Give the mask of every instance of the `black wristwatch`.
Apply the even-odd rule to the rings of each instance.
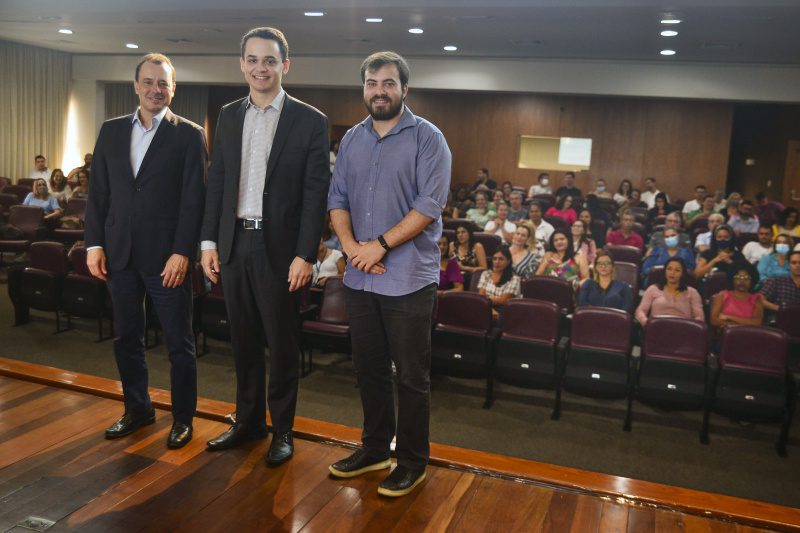
[[[311,264],[315,264],[316,262],[316,258],[313,258],[308,256],[297,254],[297,258],[298,257]]]
[[[380,244],[387,252],[391,250],[390,246],[389,246],[385,240],[383,235],[378,235],[377,239]]]

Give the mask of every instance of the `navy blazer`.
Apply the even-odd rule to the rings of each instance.
[[[94,150],[85,225],[85,246],[103,246],[109,271],[117,271],[130,267],[149,275],[160,274],[172,253],[187,256],[192,262],[195,258],[204,203],[207,153],[204,131],[199,125],[173,114],[168,110],[157,129],[137,175],[133,176],[130,159],[130,148],[133,114],[109,120],[103,124]]]

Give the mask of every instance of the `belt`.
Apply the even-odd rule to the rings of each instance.
[[[264,224],[262,219],[237,219],[241,224],[242,228],[248,230],[260,230],[264,228]]]

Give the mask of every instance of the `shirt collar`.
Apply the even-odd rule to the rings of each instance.
[[[386,135],[387,136],[397,133],[403,129],[417,125],[416,124],[416,118],[408,106],[404,104],[404,108],[399,121]],[[373,120],[371,116],[367,116],[359,125],[366,128],[371,131],[374,131],[373,124]]]
[[[269,107],[273,107],[275,109],[280,112],[285,102],[286,95],[285,90],[281,89],[270,104],[267,105],[263,110]],[[257,109],[261,109],[256,104],[252,102],[251,98],[248,94],[246,101],[246,108],[253,107]]]
[[[153,117],[152,122],[151,129],[157,128],[169,109],[166,105],[158,114]],[[133,115],[132,124],[139,123],[143,129],[144,127],[139,116],[140,108],[137,108],[136,112]]]

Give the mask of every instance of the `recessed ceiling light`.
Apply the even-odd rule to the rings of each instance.
[[[70,29],[66,28],[62,28],[57,31],[62,34],[69,35],[73,34],[73,31]]]
[[[424,33],[424,30],[420,28],[411,28],[407,31],[410,33],[415,34],[420,34]]]
[[[383,22],[383,19],[382,18],[372,17],[370,18],[366,18],[365,21],[371,23],[379,23]]]
[[[125,45],[127,48],[134,49],[138,49],[139,47],[139,45],[134,43],[128,43]]]
[[[318,11],[306,11],[308,12],[304,12],[304,15],[308,17],[320,17],[324,16],[324,12]]]
[[[671,56],[676,54],[677,53],[673,50],[667,49],[661,51],[660,54],[666,56]]]
[[[681,23],[681,19],[671,18],[666,18],[659,21],[663,24],[677,24]]]
[[[666,37],[673,37],[679,34],[677,33],[679,32],[672,30],[665,30],[660,32],[660,35]]]
[[[447,45],[442,48],[446,51],[454,51],[458,50],[457,46],[453,45]]]

